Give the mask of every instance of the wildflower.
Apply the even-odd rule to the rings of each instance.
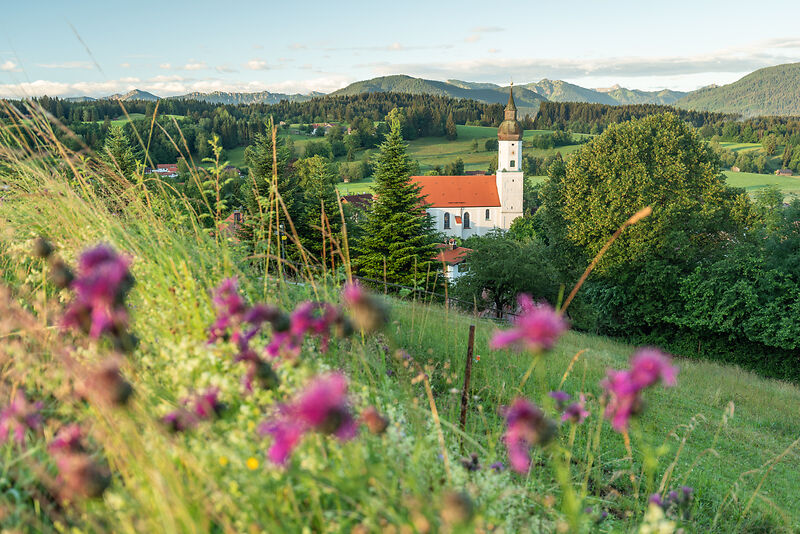
[[[590,413],[585,408],[585,398],[582,394],[579,401],[568,405],[562,414],[562,422],[570,421],[574,424],[581,424]]]
[[[490,347],[495,350],[511,346],[517,348],[527,348],[534,351],[546,350],[552,348],[556,341],[567,328],[566,322],[560,314],[547,304],[535,304],[529,295],[522,294],[517,298],[522,312],[513,322],[514,328],[496,333],[490,342]]]
[[[60,289],[64,289],[70,286],[74,279],[74,275],[71,269],[60,259],[55,259],[51,265],[50,278],[55,286]]]
[[[519,473],[526,473],[530,466],[530,447],[538,444],[545,445],[555,436],[556,430],[555,424],[549,419],[544,414],[537,406],[522,398],[518,398],[505,412],[507,427],[504,437],[512,468]]]
[[[614,429],[619,432],[626,431],[631,417],[641,412],[643,405],[640,392],[654,384],[660,379],[666,386],[673,386],[676,382],[677,369],[671,365],[669,357],[656,349],[643,349],[633,354],[630,370],[608,370],[606,378],[601,383],[609,399],[604,416],[610,420]]]
[[[246,464],[248,469],[251,470],[256,470],[259,466],[259,462],[256,458],[252,457],[251,457],[247,459]]]
[[[120,336],[127,327],[128,317],[124,302],[125,297],[133,285],[134,280],[128,269],[129,261],[116,253],[113,249],[104,245],[100,245],[83,253],[79,259],[77,276],[70,284],[77,294],[66,312],[62,323],[67,327],[76,328],[96,339],[108,332],[114,337]]]
[[[329,434],[334,434],[341,439],[350,439],[357,433],[357,428],[349,409],[347,402],[347,382],[344,376],[338,373],[334,373],[316,379],[298,400],[295,407],[295,414],[309,426],[318,431]]]
[[[481,467],[479,461],[477,453],[471,453],[469,457],[460,458],[459,462],[466,470],[472,472],[480,470]]]
[[[496,472],[498,472],[503,471],[505,467],[503,463],[499,461],[492,463],[489,467]]]
[[[244,361],[248,366],[246,374],[242,377],[242,382],[246,392],[252,392],[254,383],[258,383],[263,388],[268,390],[274,389],[280,384],[280,380],[270,364],[251,350],[247,349],[236,357],[236,361]]]
[[[348,283],[344,288],[342,292],[342,296],[346,306],[349,310],[356,328],[366,333],[374,332],[382,328],[388,320],[388,313],[385,307],[382,303],[365,291],[361,285],[356,283]]]
[[[52,245],[45,239],[41,237],[39,237],[34,240],[33,247],[33,255],[38,258],[45,259],[49,258],[53,251]]]
[[[36,431],[41,427],[41,418],[40,411],[42,407],[42,402],[30,403],[22,391],[17,391],[15,396],[11,403],[0,412],[0,440],[7,441],[12,438],[20,445],[24,444],[26,430]]]
[[[384,433],[389,423],[388,419],[382,415],[380,413],[375,407],[371,406],[362,411],[361,419],[372,434],[380,434]]]
[[[268,451],[268,457],[274,464],[284,465],[299,442],[305,432],[305,427],[295,421],[285,418],[261,424],[260,433],[263,435],[268,434],[272,436],[273,440],[272,444]]]
[[[350,411],[347,395],[347,380],[339,372],[316,378],[300,396],[292,402],[280,407],[276,416],[261,424],[260,431],[262,435],[270,434],[273,438],[273,443],[268,452],[268,456],[274,463],[284,464],[304,434],[310,430],[333,435],[343,441],[354,437],[357,431],[357,425]]]
[[[193,427],[196,423],[196,419],[191,413],[184,409],[179,409],[168,413],[162,418],[162,422],[170,432],[175,433],[183,432]]]
[[[114,358],[109,358],[98,368],[91,372],[80,387],[81,396],[93,399],[102,403],[119,406],[125,405],[129,399],[133,392],[132,385],[121,375],[119,359]]]
[[[226,406],[218,400],[219,390],[216,388],[211,388],[193,398],[193,407],[194,415],[201,419],[208,419],[220,415]]]
[[[217,311],[217,318],[210,328],[208,343],[211,343],[225,336],[230,328],[240,321],[246,310],[245,302],[239,293],[237,278],[230,278],[224,279],[214,291],[212,297],[212,301]]]
[[[59,494],[62,500],[71,501],[81,498],[95,498],[101,496],[111,483],[111,473],[107,467],[98,463],[86,454],[62,454],[55,459],[59,472],[58,478],[59,486]]]
[[[556,406],[559,411],[563,410],[564,405],[570,400],[571,396],[563,391],[551,391],[548,395],[556,401]]]
[[[649,503],[654,504],[662,508],[664,508],[664,503],[659,493],[655,493],[650,496],[650,497],[648,501]]]
[[[82,442],[83,438],[83,430],[78,424],[70,424],[59,431],[47,449],[55,456],[67,453],[83,453],[85,450]]]
[[[219,459],[219,463],[222,467],[226,467],[228,465],[229,461],[227,457],[223,456],[222,455]]]

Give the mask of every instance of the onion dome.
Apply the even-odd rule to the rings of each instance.
[[[513,96],[513,82],[509,94],[509,100],[504,112],[504,120],[500,125],[498,129],[498,140],[505,141],[521,141],[523,136],[523,129],[521,124],[517,119],[517,110]]]

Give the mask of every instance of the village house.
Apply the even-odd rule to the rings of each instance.
[[[428,212],[434,220],[434,229],[452,237],[465,238],[475,235],[483,235],[494,229],[509,229],[513,220],[522,216],[523,188],[524,175],[521,169],[523,128],[518,120],[512,86],[504,115],[504,120],[498,128],[498,169],[495,175],[429,176],[412,176],[411,180],[420,186]]]
[[[443,265],[445,277],[450,283],[463,274],[464,271],[462,266],[468,255],[473,250],[468,248],[457,246],[452,238],[447,244],[440,244],[436,245],[438,250],[434,260]]]
[[[778,176],[793,176],[793,173],[791,169],[785,168],[783,169],[776,170],[774,174]]]

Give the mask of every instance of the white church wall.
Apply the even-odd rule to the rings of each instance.
[[[437,208],[431,207],[427,210],[434,220],[434,228],[438,231],[445,233],[448,237],[453,237],[466,238],[475,235],[484,235],[495,228],[501,227],[503,218],[501,207],[459,207]],[[444,214],[449,212],[450,218],[450,229],[444,228]],[[470,228],[464,228],[464,214],[469,212]],[[489,219],[486,218],[486,210],[489,209]],[[461,223],[456,222],[457,215],[461,219]]]

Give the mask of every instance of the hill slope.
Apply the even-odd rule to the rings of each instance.
[[[117,93],[106,97],[108,99],[119,100],[121,101],[138,100],[155,101],[161,98],[149,92],[137,89],[134,89],[124,94]]]
[[[615,99],[608,95],[592,89],[589,89],[560,80],[556,80],[542,79],[541,81],[529,83],[523,86],[534,91],[551,101],[558,102],[581,102],[596,103],[614,105],[618,103]]]
[[[596,91],[605,93],[614,100],[616,104],[620,105],[637,104],[648,104],[671,105],[689,93],[665,89],[658,91],[647,91],[624,88],[616,85],[607,89],[599,89]]]
[[[300,102],[307,101],[316,96],[323,96],[325,93],[314,92],[307,94],[294,94],[274,93],[266,91],[247,93],[215,91],[210,93],[194,92],[169,98],[203,101],[214,104],[228,104],[232,105],[241,104],[255,104],[259,103],[268,104],[275,104],[285,100],[292,102]]]
[[[429,94],[454,98],[466,98],[489,103],[505,104],[508,99],[508,88],[501,87],[491,84],[464,82],[459,81],[447,82],[423,79],[404,75],[392,75],[353,83],[344,88],[331,93],[332,96],[349,95],[376,92],[397,92],[415,94]],[[526,114],[534,115],[538,110],[540,102],[547,100],[534,91],[520,86],[515,92],[515,101],[522,117]]]
[[[740,113],[745,116],[770,115],[800,115],[800,63],[791,63],[760,69],[731,84],[721,86],[702,88],[689,94],[675,103],[676,106],[688,109],[733,113]]]

